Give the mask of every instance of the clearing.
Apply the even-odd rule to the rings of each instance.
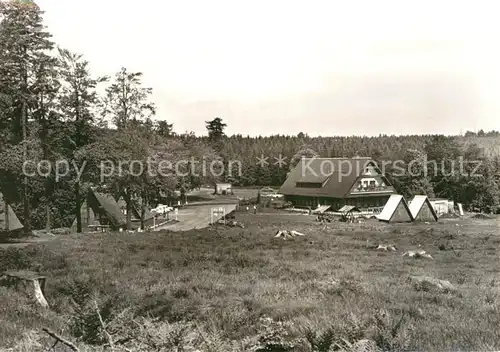
[[[246,224],[246,228],[210,228],[185,232],[122,233],[62,236],[49,242],[1,250],[1,270],[35,270],[47,277],[45,295],[51,310],[37,307],[12,288],[0,287],[0,348],[14,347],[16,351],[32,351],[50,347],[54,340],[40,330],[46,327],[80,346],[103,345],[107,342],[96,314],[96,302],[117,350],[123,345],[132,351],[180,351],[179,346],[198,348],[202,351],[245,351],[258,345],[261,351],[335,351],[335,346],[370,338],[384,350],[454,351],[493,350],[500,348],[499,222],[495,219],[451,219],[432,224],[410,224],[390,225],[372,221],[356,224],[334,223],[318,224],[312,216],[272,212],[256,214],[236,213],[236,219]],[[453,290],[409,280],[410,276],[427,277],[451,282]],[[278,229],[296,230],[307,235],[289,240],[273,238]],[[403,252],[423,248],[433,259],[405,257]],[[378,244],[395,246],[398,251],[383,251],[374,249]]]

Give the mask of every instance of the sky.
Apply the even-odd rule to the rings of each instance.
[[[500,24],[496,2],[487,0],[465,1],[311,0],[198,0],[143,0],[139,1],[55,0],[37,0],[37,4],[45,11],[44,19],[57,44],[74,52],[82,53],[89,62],[94,75],[111,75],[123,66],[144,73],[144,84],[155,91],[152,98],[158,107],[157,118],[173,123],[176,132],[194,131],[197,135],[205,133],[205,121],[219,116],[227,123],[227,134],[260,135],[306,133],[311,136],[444,133],[457,134],[467,131],[500,129],[500,53],[497,43],[500,36]]]

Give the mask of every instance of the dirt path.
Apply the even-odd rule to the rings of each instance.
[[[205,228],[209,226],[211,219],[211,209],[215,207],[221,207],[225,208],[226,214],[230,213],[236,209],[236,204],[206,204],[202,205],[194,205],[179,209],[178,218],[179,222],[172,224],[166,224],[155,229],[155,231],[167,230],[174,231],[188,231],[188,230]],[[219,219],[223,216],[214,217],[214,221]]]
[[[26,247],[30,245],[42,243],[47,242],[53,240],[57,238],[57,236],[48,236],[44,237],[37,237],[25,239],[20,239],[16,242],[12,241],[13,242],[0,243],[0,249],[15,248],[22,248]]]

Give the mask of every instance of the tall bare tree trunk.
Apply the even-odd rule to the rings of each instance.
[[[77,233],[81,233],[82,231],[81,203],[80,179],[79,179],[77,174],[77,178],[75,181],[75,191],[76,213]],[[75,154],[76,150],[80,147],[80,138],[81,134],[80,127],[81,129],[80,122],[80,113],[79,96],[78,92],[75,92],[76,103],[75,118],[75,128],[76,126],[75,135],[75,148],[73,152],[73,161],[75,161]],[[89,206],[87,201],[87,228],[89,224],[88,206]]]
[[[51,228],[51,214],[50,205],[47,199],[46,210],[46,230],[50,230]]]
[[[43,156],[44,160],[49,160],[48,135],[48,122],[46,119],[44,107],[44,97],[42,92],[40,99],[40,108],[41,114],[40,119],[42,123],[42,129],[41,140],[42,144]],[[45,206],[46,216],[46,230],[51,230],[51,210],[50,206],[51,194],[51,184],[50,173],[46,178],[44,185],[45,200],[46,202]]]
[[[75,190],[76,210],[76,215],[77,233],[81,233],[82,231],[82,225],[81,206],[80,187],[80,181],[76,180],[75,186]]]
[[[50,205],[51,197],[51,180],[50,175],[46,177],[45,184],[45,198],[46,202],[45,206],[46,216],[46,230],[50,230],[51,228],[51,209]],[[46,155],[46,153],[43,154]],[[45,150],[45,145],[44,148]]]
[[[86,210],[86,228],[88,231],[88,227],[90,223],[91,225],[91,219],[93,223],[94,222],[96,215],[95,213],[91,213],[93,214],[92,219],[91,216],[90,211],[93,211],[90,206],[88,197],[87,196],[85,200]]]
[[[131,214],[132,204],[132,197],[129,189],[127,189],[125,190],[126,210],[126,224],[127,230],[131,230],[132,228]]]
[[[147,203],[147,199],[145,194],[143,194],[141,201],[141,229],[144,230],[145,230],[146,226],[145,225],[145,218]]]
[[[9,205],[4,197],[5,221],[5,230],[8,232],[10,229],[9,209]]]
[[[27,162],[27,123],[28,118],[26,96],[28,93],[28,70],[24,65],[22,75],[22,86],[21,93],[23,94],[22,99],[21,115],[22,131],[23,155],[23,162]],[[29,203],[29,196],[28,192],[29,182],[28,177],[25,173],[23,176],[23,181],[24,185],[23,190],[23,204],[24,226],[24,232],[27,236],[31,234],[30,214]],[[25,57],[27,54],[27,48],[23,46],[23,50]]]
[[[23,203],[24,225],[24,231],[27,236],[31,233],[30,218],[29,199],[28,188],[29,184],[28,177],[25,173],[23,176],[23,181],[24,185],[23,190]],[[22,109],[21,113],[22,125],[23,154],[23,161],[26,162],[27,160],[27,106],[26,102],[23,97]]]

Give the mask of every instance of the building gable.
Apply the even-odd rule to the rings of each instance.
[[[96,225],[101,225],[100,222],[98,218],[96,218],[95,214],[91,207],[88,205],[87,201],[84,201],[81,206],[80,208],[81,220],[82,231],[86,232],[88,230],[89,226]],[[77,219],[75,218],[72,224],[71,229],[76,232],[77,226]]]
[[[413,220],[405,201],[404,203],[403,201],[398,204],[398,205],[391,217],[389,221],[390,222],[410,222]]]
[[[395,189],[390,182],[384,175],[379,174],[370,176],[362,175],[357,178],[350,190],[349,193],[350,196],[364,195],[375,194],[390,194],[395,193]]]

